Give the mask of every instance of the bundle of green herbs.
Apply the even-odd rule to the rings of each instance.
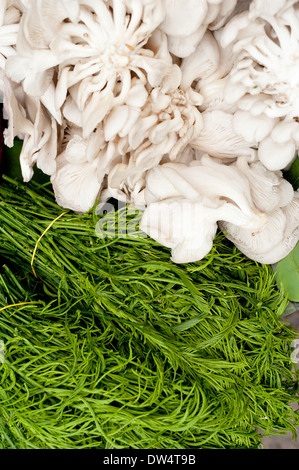
[[[178,266],[169,260],[169,250],[138,231],[138,213],[127,207],[101,215],[95,210],[83,215],[64,211],[55,203],[51,189],[33,182],[25,185],[6,177],[0,188],[0,339],[3,343],[5,355],[0,368],[0,447],[7,449],[77,449],[87,448],[180,449],[196,448],[220,449],[259,448],[263,437],[292,432],[295,439],[299,416],[291,404],[298,403],[298,370],[292,359],[292,347],[298,333],[281,318],[289,299],[278,289],[271,267],[251,261],[241,253],[219,232],[211,251],[202,261]]]

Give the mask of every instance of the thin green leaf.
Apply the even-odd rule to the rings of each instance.
[[[295,302],[299,302],[299,242],[296,246],[292,251],[287,257],[278,262],[276,269],[276,277],[277,283],[279,287],[287,296],[289,300]]]
[[[295,190],[299,189],[299,157],[297,157],[295,161],[293,163],[291,167],[288,171],[284,172],[284,178],[290,182],[294,188]]]

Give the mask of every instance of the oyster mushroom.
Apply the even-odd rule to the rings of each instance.
[[[250,162],[244,157],[237,159],[235,164],[249,180],[251,191],[252,199],[257,209],[264,212],[267,216],[266,222],[257,230],[252,230],[248,228],[239,226],[226,221],[220,221],[219,225],[229,239],[248,257],[262,263],[269,264],[274,264],[289,254],[299,240],[299,192],[294,190],[291,184],[284,179],[281,171],[269,171],[260,161]]]
[[[284,179],[281,171],[270,171],[257,159],[251,163],[247,157],[243,156],[238,158],[235,162],[235,166],[241,171],[248,180],[250,185],[250,190],[253,202],[258,209],[266,213],[268,213],[280,208],[287,206],[293,200],[294,194],[294,190],[292,186],[288,181]]]
[[[299,136],[299,125],[297,122],[284,119],[276,124],[273,128],[270,135],[259,143],[258,155],[260,160],[268,169],[273,171],[287,169],[291,166],[296,157],[296,151],[299,147],[299,140],[297,136]]]
[[[269,169],[274,171],[288,168],[294,160],[298,144],[299,126],[298,122],[299,108],[299,40],[298,36],[299,16],[298,2],[279,0],[275,2],[253,0],[248,10],[234,16],[223,29],[220,41],[223,48],[233,44],[233,52],[236,57],[224,91],[225,100],[230,103],[235,103],[244,113],[236,113],[234,130],[244,136],[256,127],[255,137],[258,148],[258,155],[263,164]],[[249,124],[245,129],[241,122]]]
[[[274,127],[279,121],[279,118],[273,119],[267,116],[263,113],[257,116],[252,115],[245,111],[241,110],[237,110],[233,115],[232,126],[237,135],[241,136],[245,141],[256,145],[268,136]]]
[[[42,152],[38,142],[33,142],[29,118],[28,136],[23,125],[24,144],[21,159],[25,180],[30,180],[35,162],[52,176],[53,186],[58,198],[69,206],[73,204],[66,193],[64,198],[60,192],[67,191],[67,185],[60,185],[64,174],[69,175],[72,155],[64,150],[62,142],[69,141],[67,133],[77,129],[86,144],[84,148],[87,154],[81,153],[84,181],[89,170],[95,171],[99,188],[103,179],[113,169],[111,165],[126,165],[131,153],[129,173],[133,169],[142,175],[142,163],[147,157],[146,168],[156,165],[166,152],[175,155],[187,143],[200,116],[192,100],[199,100],[199,94],[195,92],[189,95],[179,90],[181,78],[180,68],[174,63],[168,50],[165,33],[157,31],[157,27],[164,20],[165,10],[162,0],[115,0],[110,4],[101,0],[71,0],[67,3],[56,0],[50,4],[49,0],[40,0],[36,10],[34,1],[27,3],[20,22],[15,56],[13,60],[6,59],[5,72],[12,82],[19,85],[22,97],[11,97],[27,119],[27,110],[22,108],[24,99],[31,105],[35,131],[46,120],[52,129],[59,125],[59,139],[53,137],[51,151],[55,148],[59,165],[59,178],[54,175],[54,159],[37,158],[38,154],[30,155],[30,143],[34,152]],[[122,167],[117,166],[115,173],[116,180],[121,180],[124,173]],[[97,162],[91,162],[89,141],[98,147],[91,152]],[[91,198],[89,202],[82,200],[82,207],[93,203],[94,197],[88,192]],[[74,166],[75,180],[79,181],[79,173]],[[53,163],[53,168],[46,168],[46,161]],[[34,117],[34,105],[39,110]],[[45,155],[50,152],[45,144]],[[9,91],[15,93],[16,86]],[[105,138],[94,138],[94,134]],[[78,190],[78,198],[83,194]]]
[[[238,249],[244,253],[247,257],[264,264],[274,264],[288,255],[293,249],[299,241],[299,193],[295,192],[292,201],[286,206],[277,209],[267,214],[267,221],[265,225],[258,230],[249,230],[243,227],[239,227],[228,222],[222,221],[218,224],[228,239],[232,241]]]
[[[139,227],[147,234],[166,246],[172,249],[172,261],[180,263],[196,261],[202,258],[210,251],[217,228],[217,222],[222,219],[238,225],[257,229],[265,223],[265,215],[254,206],[250,193],[250,187],[247,180],[237,168],[230,166],[226,166],[205,154],[199,161],[193,161],[188,165],[181,163],[167,163],[159,166],[148,172],[143,196],[146,207]]]
[[[299,8],[295,0],[253,1],[218,0],[71,0],[2,0],[0,8],[0,95],[8,125],[4,135],[6,145],[12,146],[16,135],[24,141],[20,159],[24,181],[30,181],[35,165],[50,176],[57,202],[62,206],[83,213],[92,208],[98,196],[102,202],[111,196],[144,210],[141,226],[148,234],[172,249],[172,260],[179,263],[201,259],[211,249],[216,231],[219,225],[243,252],[254,259],[272,263],[286,254],[298,239],[298,195],[284,178],[281,170],[289,168],[299,147],[298,46]]]
[[[55,160],[57,153],[57,124],[54,118],[48,115],[43,108],[42,104],[38,99],[22,94],[22,90],[17,86],[5,78],[4,83],[4,97],[3,101],[4,111],[4,115],[8,122],[8,128],[4,130],[4,139],[5,143],[8,147],[12,147],[14,143],[14,137],[16,136],[23,140],[22,150],[20,156],[20,163],[24,181],[29,181],[33,174],[33,167],[35,163],[43,172],[49,175],[53,174],[56,168]],[[22,95],[23,105],[17,100],[15,95]]]
[[[19,23],[22,13],[21,7],[17,1],[13,1],[3,0],[0,6],[0,102],[3,102],[4,85],[3,81],[5,76],[4,72],[7,58],[15,54],[15,48],[17,40],[19,29]]]
[[[254,158],[255,152],[252,146],[256,143],[253,141],[247,140],[239,133],[235,132],[233,124],[234,119],[233,114],[222,110],[212,109],[207,109],[202,114],[203,122],[203,126],[202,130],[196,138],[192,139],[191,144],[193,147],[207,153],[212,156],[227,159],[232,159],[236,158],[240,155],[248,155]]]
[[[86,143],[79,141],[76,145],[72,145],[72,149],[68,148],[57,157],[57,168],[51,179],[57,203],[62,207],[71,209],[79,213],[84,213],[93,207],[101,187],[97,177],[97,161],[95,160],[88,162],[87,159],[77,158],[78,152],[86,152]]]

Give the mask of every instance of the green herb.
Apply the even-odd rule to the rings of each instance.
[[[50,448],[160,448],[258,448],[264,435],[283,434],[291,430],[295,439],[299,417],[290,404],[298,401],[298,372],[291,359],[292,343],[298,334],[280,318],[289,300],[277,288],[271,267],[259,264],[246,258],[219,233],[210,253],[200,262],[177,266],[169,260],[169,250],[138,232],[138,214],[131,208],[124,208],[103,218],[94,211],[80,216],[71,212],[65,213],[55,204],[51,191],[34,183],[27,185],[6,178],[0,189],[0,253],[2,268],[0,279],[0,338],[5,344],[5,363],[0,365],[0,432],[2,448]],[[96,227],[99,222],[116,230],[117,237],[98,237]],[[135,236],[125,237],[126,227],[137,224]]]

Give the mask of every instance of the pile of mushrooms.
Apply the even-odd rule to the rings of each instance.
[[[299,194],[283,177],[295,159],[299,144],[299,2],[292,0],[96,0],[0,0],[0,94],[7,126],[4,132],[5,145],[13,147],[15,136],[23,140],[20,162],[24,181],[28,182],[33,176],[35,166],[50,176],[57,203],[80,213],[88,211],[99,197],[101,203],[112,197],[143,210],[140,229],[172,250],[172,259],[176,264],[201,260],[211,250],[218,227],[249,258],[268,264],[276,263],[293,249],[299,238]]]

